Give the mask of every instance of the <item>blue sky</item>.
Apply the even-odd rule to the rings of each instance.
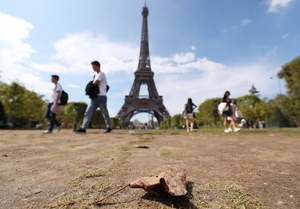
[[[178,114],[190,96],[197,105],[209,98],[221,97],[226,90],[230,90],[232,98],[247,94],[253,83],[260,92],[262,97],[274,98],[280,90],[276,76],[282,65],[299,56],[300,42],[300,29],[296,21],[300,19],[300,0],[214,0],[148,0],[146,3],[149,10],[148,23],[151,66],[157,89],[171,115]],[[124,102],[125,95],[128,95],[134,80],[134,73],[137,69],[141,35],[142,17],[141,13],[145,0],[116,0],[112,1],[98,0],[11,0],[0,2],[0,65],[1,81],[9,82],[17,80],[23,83],[28,89],[36,91],[47,99],[53,86],[50,75],[57,74],[61,77],[60,82],[65,90],[69,93],[70,101],[90,102],[84,91],[87,83],[92,79],[93,73],[90,62],[97,59],[100,63],[102,71],[106,73],[110,89],[108,93],[108,107],[111,117],[116,115]],[[150,117],[146,114],[140,114],[135,117],[145,122]],[[280,81],[282,91],[285,91],[284,82]],[[140,94],[145,94],[144,87]]]

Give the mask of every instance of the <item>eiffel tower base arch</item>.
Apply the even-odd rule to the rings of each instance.
[[[170,117],[168,112],[165,107],[162,101],[162,97],[160,96],[157,98],[131,98],[128,96],[126,96],[124,105],[122,107],[119,113],[118,112],[119,119],[123,120],[125,123],[129,123],[130,119],[136,115],[142,113],[147,113],[155,117],[158,122],[159,123],[164,120]]]

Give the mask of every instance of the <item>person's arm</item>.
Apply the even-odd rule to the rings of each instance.
[[[103,78],[103,73],[99,72],[101,73],[97,74],[97,76],[95,76],[93,83],[93,85],[96,85],[94,86],[98,85]]]
[[[56,91],[57,95],[56,93],[56,98],[54,102],[54,105],[58,105],[58,102],[60,98],[60,92],[62,91],[58,90]]]
[[[93,86],[94,84],[95,86],[99,84],[101,82],[98,80],[94,80],[93,82]]]

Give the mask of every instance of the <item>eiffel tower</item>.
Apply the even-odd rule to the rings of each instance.
[[[169,113],[163,103],[163,97],[159,95],[155,85],[154,78],[154,73],[151,69],[148,39],[148,28],[147,17],[149,13],[148,9],[145,4],[142,11],[143,20],[142,25],[142,30],[139,61],[138,67],[134,74],[135,74],[135,78],[129,94],[125,96],[125,102],[120,110],[117,115],[117,117],[127,123],[128,123],[133,116],[140,113],[146,113],[150,114],[157,119],[159,123],[164,120],[171,117]],[[148,95],[140,95],[140,91],[141,85],[148,85]]]

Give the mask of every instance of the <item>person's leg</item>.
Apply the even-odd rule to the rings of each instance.
[[[52,131],[54,127],[54,125],[58,127],[62,124],[56,120],[56,114],[50,111],[50,125],[48,129],[49,132],[53,132]],[[53,104],[49,107],[52,108],[50,107],[54,104],[50,103]]]
[[[61,126],[61,123],[60,122],[56,120],[56,114],[55,114],[52,112],[51,111],[50,118],[51,118],[50,123],[51,130],[50,129],[49,127],[49,131],[50,131],[52,131],[54,127],[54,125],[57,127]],[[60,128],[59,129],[60,131]]]
[[[48,131],[52,132],[53,128],[55,124],[56,118],[56,113],[55,115],[52,111],[50,114],[50,124],[48,130]]]
[[[235,121],[234,120],[232,116],[231,117],[231,121],[230,126],[234,129],[232,130],[236,129]]]
[[[235,123],[235,119],[234,121],[233,117],[231,117],[231,126],[233,127],[233,131],[236,132],[240,131],[240,128],[237,128]]]
[[[188,133],[189,130],[189,123],[188,114],[186,117],[186,127]]]
[[[191,121],[191,131],[193,131],[194,122],[194,118],[192,118]]]
[[[224,116],[223,123],[224,128],[226,131],[227,127],[227,116]]]
[[[53,103],[48,103],[46,110],[45,117],[46,118],[50,121],[50,118],[51,110],[50,110]]]
[[[91,98],[90,104],[88,106],[84,115],[83,123],[82,124],[81,129],[86,130],[88,126],[93,115],[97,108],[97,106],[96,102],[97,98],[93,98],[92,100]]]
[[[99,106],[104,118],[106,123],[106,127],[108,128],[112,128],[111,122],[108,110],[107,109],[107,97],[105,96],[98,96],[97,99],[98,99],[97,102],[98,106]]]

